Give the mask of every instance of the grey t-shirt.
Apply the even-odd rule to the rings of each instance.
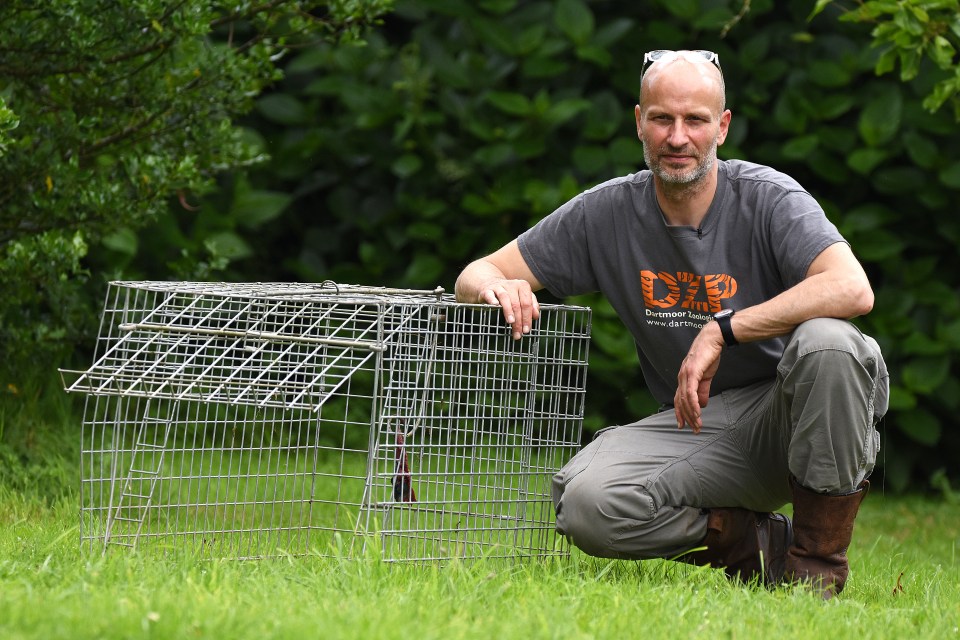
[[[722,308],[742,309],[764,302],[801,281],[815,257],[832,244],[845,241],[812,196],[790,177],[762,165],[733,160],[718,162],[718,188],[701,228],[667,226],[658,204],[651,172],[646,170],[605,182],[573,198],[518,238],[520,251],[537,279],[553,294],[560,297],[600,291],[610,302],[635,339],[643,375],[657,402],[672,405],[680,364],[698,331]],[[785,345],[785,338],[749,343],[725,350],[710,393],[773,378]]]

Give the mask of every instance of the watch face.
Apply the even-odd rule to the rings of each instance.
[[[714,315],[715,318],[721,318],[729,316],[733,314],[733,310],[729,309],[724,309]]]

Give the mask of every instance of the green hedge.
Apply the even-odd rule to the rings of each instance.
[[[305,48],[285,63],[285,79],[258,101],[248,131],[274,158],[269,164],[223,181],[220,193],[195,212],[179,209],[142,237],[142,246],[126,265],[128,272],[155,276],[169,237],[232,261],[223,277],[248,280],[323,280],[450,289],[465,263],[500,246],[585,187],[643,167],[633,116],[643,52],[660,48],[706,48],[719,52],[734,118],[721,156],[763,162],[793,175],[820,200],[867,268],[878,296],[875,311],[858,323],[880,341],[892,372],[892,410],[882,426],[884,486],[895,491],[959,477],[960,438],[955,427],[960,394],[960,321],[958,243],[960,239],[960,135],[950,113],[926,113],[921,100],[945,73],[925,64],[909,83],[873,72],[880,52],[872,47],[869,28],[841,21],[832,5],[808,22],[812,2],[674,0],[652,3],[486,0],[403,0],[363,47],[322,44]],[[588,428],[635,419],[654,408],[640,378],[631,340],[602,299],[579,299],[595,308],[594,345],[589,384]]]

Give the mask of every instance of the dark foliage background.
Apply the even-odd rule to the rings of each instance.
[[[261,94],[244,122],[244,141],[269,154],[271,161],[221,174],[213,193],[171,199],[169,210],[145,227],[119,225],[91,248],[83,263],[91,275],[86,292],[95,303],[106,278],[208,278],[255,281],[318,280],[449,289],[465,263],[499,247],[573,195],[605,179],[643,168],[633,117],[643,52],[654,49],[703,48],[719,52],[734,118],[720,157],[763,162],[793,175],[818,198],[866,266],[877,294],[876,310],[857,323],[881,343],[892,374],[892,406],[882,428],[881,468],[887,489],[946,488],[960,477],[960,443],[955,416],[960,405],[960,263],[956,249],[960,234],[960,134],[951,109],[925,110],[923,101],[950,73],[929,62],[918,61],[915,78],[875,72],[882,50],[872,47],[871,25],[840,20],[841,10],[829,3],[812,19],[813,2],[690,0],[632,3],[603,0],[399,0],[361,47],[328,41],[299,43],[281,63],[283,78]],[[589,388],[588,429],[635,419],[655,408],[640,378],[631,341],[603,299],[588,297],[575,301],[595,308]]]

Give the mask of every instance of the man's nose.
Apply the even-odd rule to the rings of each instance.
[[[685,145],[689,139],[688,131],[684,122],[682,119],[675,120],[670,128],[667,140],[669,144],[675,147],[680,147]]]

